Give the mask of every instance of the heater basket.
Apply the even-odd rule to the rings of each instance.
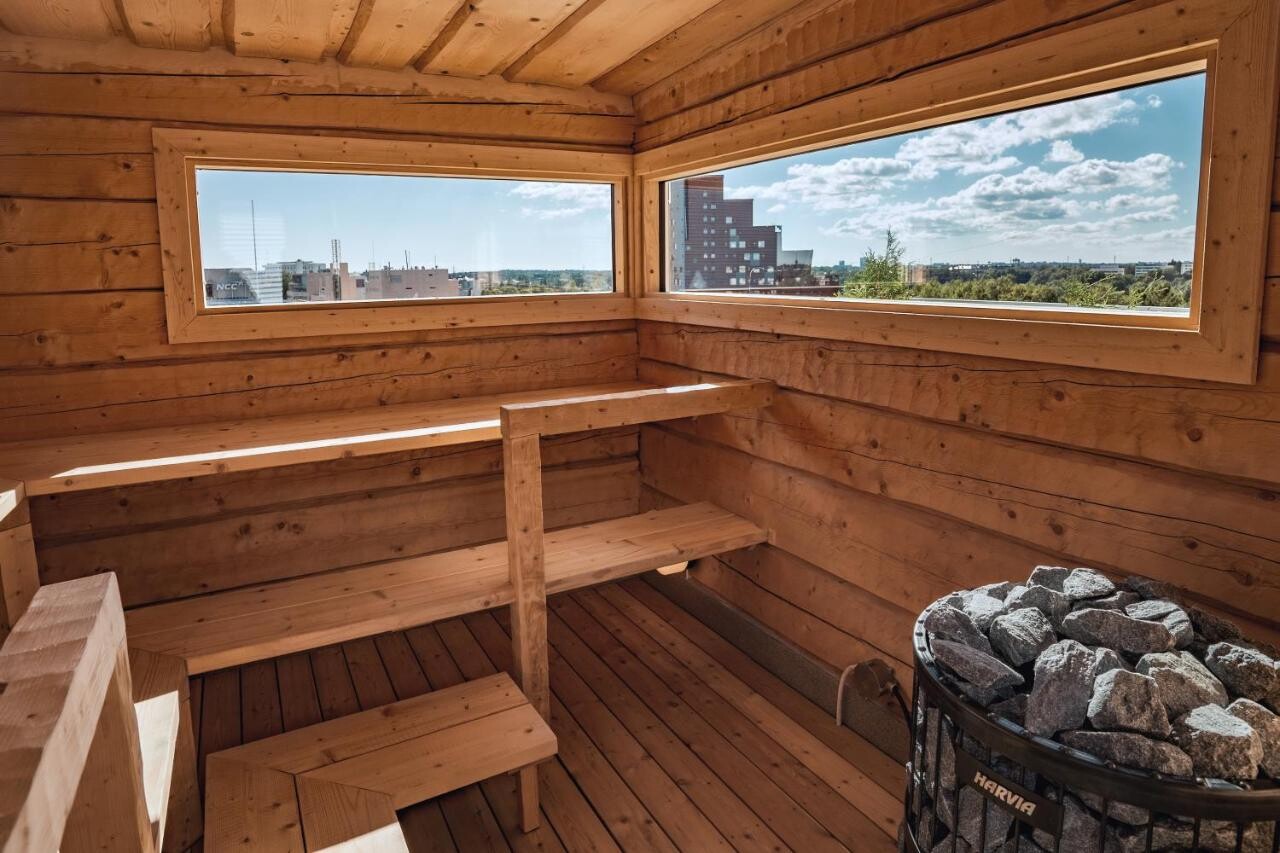
[[[1197,850],[1250,853],[1280,853],[1280,789],[1275,780],[1259,779],[1233,783],[1221,780],[1172,778],[1122,767],[1031,733],[1014,722],[987,711],[948,687],[927,647],[924,619],[937,602],[923,612],[914,629],[915,678],[910,726],[912,739],[901,846],[911,853],[1123,853]]]

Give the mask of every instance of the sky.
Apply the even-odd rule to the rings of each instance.
[[[894,228],[905,245],[907,262],[963,262],[1023,260],[1083,260],[1089,262],[1192,259],[1203,116],[1204,78],[1203,73],[1133,88],[722,171],[728,197],[755,198],[755,223],[782,226],[782,249],[814,249],[814,264],[857,263],[868,248],[883,251],[886,227]]]
[[[438,265],[461,271],[520,268],[612,270],[611,187],[598,184],[481,179],[200,169],[197,173],[198,212],[203,267],[254,267],[254,230],[259,266],[274,261],[298,259],[329,262],[331,237],[341,240],[342,256],[354,272],[388,264],[401,268],[408,250],[411,266]]]

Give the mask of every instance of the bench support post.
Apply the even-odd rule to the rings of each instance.
[[[30,521],[29,507],[22,482],[0,480],[0,642],[6,636],[26,610],[39,586],[39,581],[32,525]]]
[[[550,722],[550,702],[547,625],[544,527],[539,436],[533,434],[503,438],[506,523],[509,569],[514,596],[511,612],[514,676],[531,704],[546,721]],[[537,766],[520,771],[519,780],[522,827],[528,832],[538,826]]]

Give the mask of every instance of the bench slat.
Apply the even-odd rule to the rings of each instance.
[[[28,497],[237,471],[248,471],[305,463],[500,439],[500,406],[602,394],[653,387],[640,382],[622,382],[393,405],[349,411],[270,417],[0,444],[0,475],[24,483]]]
[[[505,541],[460,550],[346,570],[135,609],[126,614],[130,645],[186,659],[193,674],[420,624],[511,603],[513,596],[507,573]],[[763,542],[767,535],[754,524],[713,505],[698,503],[547,533],[547,584],[549,593],[568,590]]]
[[[370,709],[233,748],[219,753],[225,758],[265,766],[295,774],[309,772],[391,745],[527,704],[527,699],[505,672],[413,697],[390,705]]]
[[[295,851],[331,849],[406,851],[395,810],[504,773],[526,768],[555,756],[558,744],[554,733],[505,672],[488,677],[317,724],[208,756],[207,812],[209,816],[206,849],[213,853],[229,850]]]

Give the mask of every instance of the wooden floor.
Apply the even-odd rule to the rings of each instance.
[[[553,727],[559,739],[559,759],[541,766],[543,825],[529,836],[518,832],[513,778],[498,778],[404,810],[399,816],[413,851],[535,850],[822,850],[891,851],[901,808],[902,769],[887,756],[854,735],[642,581],[633,579],[551,598]],[[479,677],[508,666],[510,649],[504,609],[213,673],[192,680],[200,756],[213,751]]]

